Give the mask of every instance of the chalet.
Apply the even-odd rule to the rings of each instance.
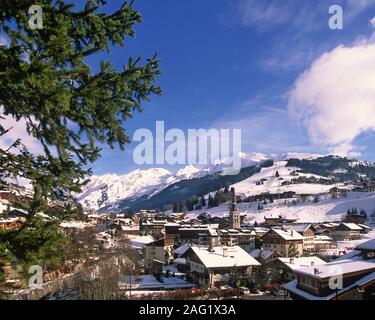
[[[19,218],[24,217],[22,218],[27,218],[28,214],[29,213],[25,210],[16,208],[14,208],[9,211],[8,216],[14,218]]]
[[[330,263],[320,266],[312,266],[295,270],[296,279],[286,284],[285,287],[294,299],[317,300],[331,300],[335,299],[340,300],[361,300],[374,299],[375,291],[375,238],[359,245],[349,254]]]
[[[219,229],[218,231],[220,242],[222,246],[233,246],[238,245],[244,249],[245,251],[249,252],[255,249],[255,240],[256,234],[255,232],[251,230],[241,229]]]
[[[264,223],[265,225],[270,227],[287,223],[292,223],[296,221],[296,219],[288,219],[283,217],[279,215],[280,216],[274,217],[276,216],[267,216],[269,217],[264,216],[265,223],[264,221]]]
[[[359,224],[357,225],[363,229],[359,232],[362,234],[366,234],[369,233],[372,229],[372,228],[364,224]]]
[[[217,224],[220,229],[223,229],[230,228],[230,224],[229,219],[228,217],[213,217],[209,219],[204,223],[209,224]]]
[[[310,252],[315,250],[314,240],[314,236],[315,234],[311,224],[286,224],[288,225],[283,225],[283,229],[287,229],[285,230],[291,229],[297,232],[303,236],[304,237],[303,246],[303,250],[306,251]]]
[[[169,215],[169,219],[173,222],[179,222],[183,219],[184,215],[184,213],[172,213]]]
[[[158,213],[154,210],[141,210],[140,212],[136,213],[136,215],[140,220],[143,219],[155,219]]]
[[[357,246],[355,249],[361,253],[361,256],[365,259],[373,259],[375,256],[375,237],[374,239],[367,241]]]
[[[167,224],[167,220],[141,220],[140,225],[140,232],[144,235],[149,235],[153,236],[157,238],[159,237],[163,237],[165,234],[165,225]]]
[[[286,257],[295,257],[302,256],[303,252],[303,245],[304,237],[297,232],[292,229],[290,230],[285,230],[277,229],[273,228],[268,231],[263,237],[263,245],[264,249],[268,250],[272,250],[278,252],[281,256]]]
[[[350,240],[356,240],[361,239],[361,234],[362,228],[359,226],[355,224],[351,223],[342,223],[334,230],[333,234],[333,238],[337,241]]]
[[[185,244],[175,249],[174,250],[174,256],[176,259],[182,256],[191,246],[190,244]]]
[[[251,256],[259,262],[262,260],[262,263],[267,263],[271,262],[280,257],[280,254],[275,251],[272,251],[260,249],[256,249],[251,252],[250,253]]]
[[[336,243],[331,237],[324,235],[318,235],[314,237],[314,251],[318,252],[321,251],[338,248]]]
[[[14,229],[18,229],[24,224],[25,220],[22,218],[9,218],[5,219],[0,219],[0,229],[7,229],[5,230]]]
[[[149,244],[155,241],[155,240],[152,236],[146,235],[148,236],[143,236],[133,237],[125,242],[129,246],[134,247],[132,248],[143,250],[147,244]]]
[[[215,245],[219,245],[219,236],[217,232],[218,226],[216,225],[200,225],[196,226],[181,226],[178,231],[177,244],[175,240],[175,245],[191,244],[208,245],[210,244]]]
[[[175,223],[167,222],[169,223],[165,224],[165,237],[168,238],[173,239],[175,246],[178,242],[179,236],[179,229],[181,228],[181,224],[179,223]]]
[[[290,281],[294,279],[295,279],[295,271],[299,269],[299,268],[324,265],[327,263],[321,259],[317,257],[301,257],[299,258],[279,258],[277,259],[277,263],[274,265],[280,270],[282,270],[283,277],[284,281]]]
[[[140,236],[141,234],[139,225],[132,225],[130,226],[121,226],[121,235],[124,240],[131,238],[133,236]]]
[[[231,283],[235,274],[238,278],[247,278],[251,277],[252,267],[260,265],[255,259],[238,246],[229,247],[211,247],[211,248],[192,246],[182,256],[187,261],[187,279],[204,288],[217,287]]]
[[[207,221],[209,219],[211,219],[211,215],[208,213],[204,212],[200,214],[197,217],[198,220],[206,222],[204,221]]]
[[[155,264],[155,261],[164,263],[165,264],[169,264],[173,259],[173,240],[165,238],[148,243],[145,244],[145,269],[148,270],[150,266]]]
[[[359,299],[363,299],[363,295],[373,299],[373,295],[375,292],[375,265],[374,261],[358,261],[357,260],[343,260],[316,267],[312,267],[302,268],[295,271],[296,279],[286,284],[285,287],[289,292],[293,299],[322,300],[345,299]],[[331,283],[334,278],[340,279],[340,286],[334,287]]]

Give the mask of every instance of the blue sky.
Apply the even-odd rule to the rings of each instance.
[[[148,128],[154,132],[156,120],[164,120],[167,128],[178,128],[184,130],[191,128],[239,128],[243,130],[242,145],[243,152],[303,152],[328,153],[338,146],[348,153],[375,162],[373,124],[358,124],[358,130],[353,130],[352,136],[329,137],[322,127],[315,128],[313,121],[320,118],[309,118],[309,112],[291,105],[289,98],[299,78],[325,53],[330,53],[340,45],[351,47],[363,39],[368,42],[375,29],[369,21],[375,16],[375,0],[321,0],[191,0],[187,1],[165,0],[137,0],[134,5],[142,14],[144,22],[136,27],[137,39],[128,39],[124,48],[113,47],[110,55],[100,54],[87,61],[95,69],[101,59],[110,59],[119,69],[130,55],[148,58],[156,52],[161,60],[161,76],[158,81],[164,95],[152,97],[152,101],[144,105],[144,113],[136,115],[125,124],[130,137],[138,128]],[[133,142],[124,152],[103,147],[103,157],[93,165],[94,174],[102,174],[108,172],[125,173],[137,168],[132,158]],[[330,30],[328,26],[328,8],[333,4],[341,4],[344,10],[344,30]],[[313,110],[321,112],[322,102],[313,103]],[[291,109],[303,113],[302,120],[292,114]],[[313,82],[312,78],[301,84],[301,89]],[[296,102],[303,103],[308,98],[299,96]],[[332,122],[332,132],[337,130]],[[173,170],[177,168],[165,166]]]

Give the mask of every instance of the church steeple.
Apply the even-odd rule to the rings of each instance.
[[[240,218],[240,212],[237,206],[237,204],[235,200],[234,201],[230,203],[230,220],[229,218],[230,223],[230,227],[233,229],[240,229],[240,223],[241,225]]]

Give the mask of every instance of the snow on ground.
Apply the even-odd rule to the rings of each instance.
[[[295,178],[302,177],[314,177],[318,179],[327,179],[324,177],[312,174],[298,173],[298,176],[292,175],[292,172],[300,169],[293,167],[286,167],[287,161],[277,161],[272,167],[262,168],[260,172],[236,184],[232,185],[235,189],[237,194],[241,194],[247,196],[258,195],[264,193],[281,193],[291,191],[293,191],[299,194],[315,194],[327,192],[335,186],[340,187],[340,185],[306,184],[308,183],[295,184],[282,186],[282,183],[286,181],[290,181]],[[256,183],[261,181],[262,179],[266,179],[263,184],[257,185]],[[278,172],[280,176],[276,179],[276,172]]]
[[[300,222],[308,222],[313,223],[329,221],[341,221],[343,215],[346,214],[347,210],[352,208],[365,209],[369,216],[375,210],[375,193],[364,193],[348,192],[346,198],[321,200],[319,203],[308,202],[295,205],[290,204],[284,204],[284,200],[279,200],[278,203],[269,204],[265,205],[263,210],[258,210],[258,203],[256,202],[237,204],[241,213],[246,214],[248,222],[252,223],[256,221],[259,223],[264,221],[264,216],[271,217],[269,216],[276,217],[280,215],[285,218],[292,219],[296,219]],[[213,216],[223,217],[229,215],[229,207],[226,203],[221,206],[209,209],[205,208],[201,210],[192,211],[187,214],[186,218],[196,218],[200,213],[205,212],[209,213]]]

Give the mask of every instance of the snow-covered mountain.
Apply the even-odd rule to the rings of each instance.
[[[155,168],[144,170],[138,169],[123,175],[119,175],[112,173],[105,174],[100,176],[94,176],[90,177],[90,182],[84,187],[83,191],[77,198],[85,208],[98,209],[108,206],[114,208],[119,201],[139,198],[146,195],[152,197],[167,187],[180,181],[206,176],[221,172],[226,166],[224,160],[202,168],[192,165],[188,165],[174,173],[168,170],[161,168]],[[259,153],[241,153],[241,166],[244,168],[258,164],[266,160],[274,160],[276,161],[287,160],[291,158],[300,159],[314,159],[320,156],[313,154],[301,154],[289,153],[268,155]]]
[[[107,174],[100,176],[92,176],[89,183],[84,188],[82,194],[78,195],[78,199],[86,208],[98,209],[104,206],[115,203],[120,200],[131,198],[140,197],[146,194],[154,194],[167,186],[184,179],[190,179],[193,177],[199,176],[201,170],[191,165],[189,165],[174,174],[167,170],[162,168],[153,168],[145,170],[138,169],[123,175],[111,174]]]

